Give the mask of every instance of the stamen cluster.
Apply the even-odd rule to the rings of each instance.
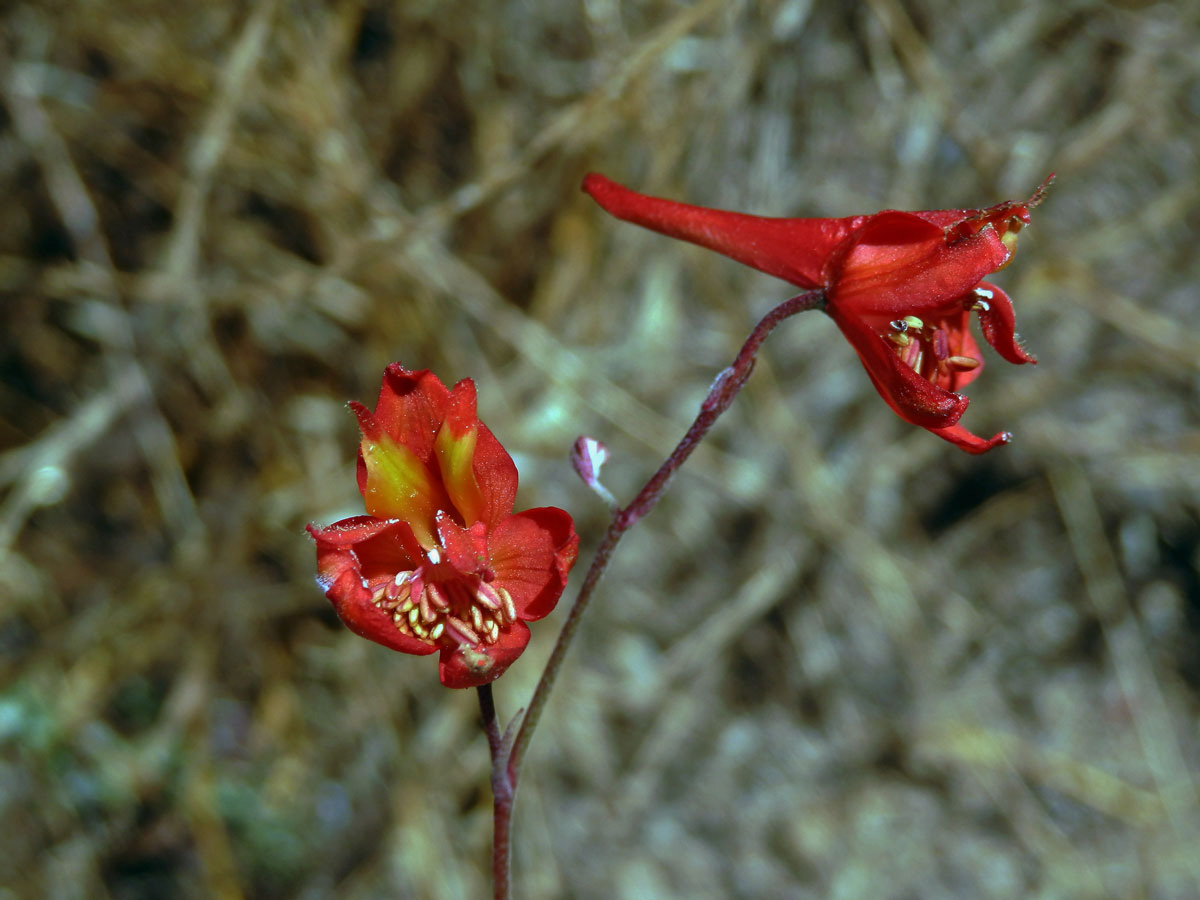
[[[420,577],[419,570],[404,570],[390,578],[384,577],[371,587],[373,604],[391,616],[397,630],[429,644],[454,648],[464,643],[494,645],[499,639],[501,630],[516,621],[517,614],[513,599],[505,588],[493,585],[480,576],[454,576],[438,581]]]
[[[972,356],[951,354],[950,333],[945,329],[924,322],[916,316],[909,315],[890,322],[887,338],[894,345],[897,356],[905,364],[932,383],[938,384],[940,380],[950,379],[953,373],[973,370],[980,365],[980,360]]]

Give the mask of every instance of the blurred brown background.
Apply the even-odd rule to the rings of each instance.
[[[577,188],[592,168],[651,193],[766,214],[844,215],[891,207],[981,206],[1026,195],[1053,169],[1060,177],[1000,282],[1016,300],[1020,330],[1042,364],[1017,369],[991,355],[963,423],[982,434],[1011,428],[1015,443],[976,459],[897,419],[874,394],[853,353],[823,315],[793,319],[772,338],[749,386],[654,514],[621,547],[534,744],[517,811],[516,880],[520,897],[1193,898],[1200,896],[1200,575],[1200,343],[1196,321],[1200,5],[1185,3],[969,4],[938,0],[720,2],[273,0],[221,3],[67,1],[5,4],[0,79],[0,347],[0,897],[484,897],[491,807],[475,695],[440,688],[432,661],[393,654],[342,629],[313,582],[313,550],[302,526],[358,512],[350,398],[373,403],[386,362],[478,380],[481,414],[518,460],[523,506],[557,504],[575,513],[588,560],[606,513],[569,471],[567,449],[581,431],[610,445],[609,486],[627,499],[672,446],[753,322],[790,288],[708,253],[608,219]],[[567,602],[496,689],[504,716],[525,703]]]

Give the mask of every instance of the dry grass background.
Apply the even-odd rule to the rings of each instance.
[[[520,897],[1193,898],[1200,896],[1200,575],[1200,342],[1196,328],[1200,6],[1187,3],[968,4],[937,0],[723,2],[266,0],[251,3],[63,2],[6,3],[0,64],[0,346],[0,884],[8,897],[484,897],[491,811],[474,694],[442,690],[430,661],[392,654],[340,628],[312,581],[313,551],[301,527],[355,512],[351,399],[374,400],[382,367],[392,360],[479,382],[482,415],[518,459],[524,504],[572,509],[589,552],[605,514],[569,471],[565,453],[581,431],[610,444],[609,485],[626,498],[670,448],[755,319],[789,288],[718,257],[610,220],[577,191],[591,168],[653,193],[766,214],[846,214],[888,207],[974,206],[1027,195],[1050,169],[1060,178],[1001,281],[1013,296],[1036,369],[991,360],[964,421],[979,433],[1013,429],[1015,444],[974,459],[892,416],[824,316],[795,319],[774,336],[748,388],[655,512],[621,548],[536,740],[518,808],[516,875]],[[505,715],[524,703],[563,614],[559,610],[496,692]]]

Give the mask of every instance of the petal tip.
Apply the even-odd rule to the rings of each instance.
[[[927,429],[932,433],[953,444],[963,451],[976,455],[984,453],[998,446],[1010,443],[1013,436],[1011,432],[1005,431],[998,432],[989,439],[984,439],[972,433],[959,424],[944,428]]]
[[[622,197],[627,196],[633,193],[618,183],[603,175],[593,172],[586,175],[581,183],[581,190],[588,195],[605,210],[618,217],[622,217],[617,210],[617,206]]]

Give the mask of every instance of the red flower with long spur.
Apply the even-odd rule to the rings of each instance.
[[[957,209],[910,212],[892,211],[840,218],[769,218],[687,205],[634,192],[598,174],[588,174],[582,186],[606,211],[619,218],[708,248],[803,288],[823,290],[826,311],[855,349],[878,393],[903,420],[921,426],[970,453],[982,453],[1012,438],[1007,431],[983,440],[958,424],[969,400],[959,392],[982,372],[983,359],[968,326],[972,311],[978,314],[983,338],[1009,363],[1036,363],[1017,340],[1012,302],[1001,289],[981,279],[1009,263],[1015,250],[1017,233],[1030,222],[1030,210],[1039,203],[1053,175],[1025,202],[1008,201],[983,210]]]
[[[466,378],[450,390],[429,370],[409,371],[397,363],[387,366],[375,412],[352,402],[363,435],[358,460],[358,483],[368,513],[322,528],[307,526],[317,545],[318,580],[342,621],[355,633],[395,650],[420,656],[440,651],[439,678],[449,688],[480,686],[499,677],[521,653],[531,637],[526,622],[542,618],[555,608],[577,554],[578,540],[570,515],[557,507],[537,508],[513,514],[518,479],[513,460],[477,415],[475,383]]]

